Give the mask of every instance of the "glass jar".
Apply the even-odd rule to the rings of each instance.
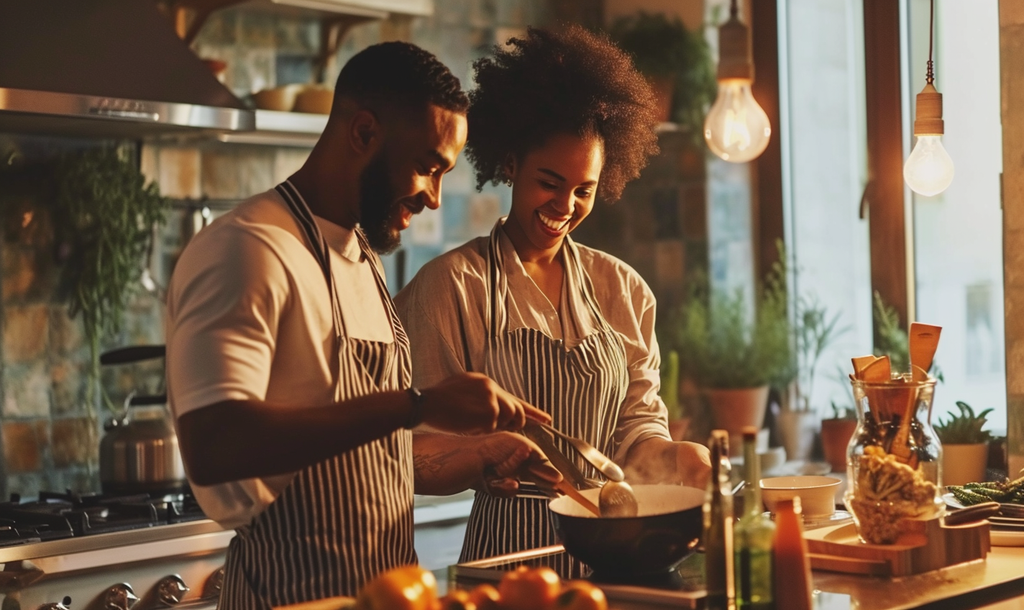
[[[936,380],[930,377],[922,381],[913,381],[908,374],[883,382],[869,382],[853,379],[852,383],[858,418],[858,425],[848,448],[847,457],[848,486],[844,498],[847,509],[853,516],[861,541],[872,544],[893,544],[899,536],[903,519],[928,519],[940,516],[944,510],[941,481],[941,445],[930,423],[930,418]]]

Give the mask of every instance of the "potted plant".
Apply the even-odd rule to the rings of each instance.
[[[982,429],[987,422],[987,416],[994,409],[988,408],[976,414],[966,402],[956,401],[960,414],[949,414],[949,419],[941,420],[933,427],[942,445],[942,482],[946,485],[961,485],[971,482],[984,481],[988,457],[988,443],[992,437],[991,432]]]
[[[610,38],[633,57],[636,66],[648,79],[659,96],[662,120],[674,121],[687,128],[694,134],[701,134],[705,112],[716,96],[717,83],[708,45],[700,31],[688,31],[678,16],[671,18],[662,13],[640,12],[618,18],[609,29]]]
[[[811,403],[817,371],[824,353],[847,328],[838,326],[841,317],[839,313],[830,314],[825,306],[815,297],[800,297],[797,302],[792,331],[794,348],[794,365],[786,370],[776,386],[783,392],[782,409],[778,416],[778,430],[789,459],[808,459],[819,424],[819,416]]]
[[[145,255],[153,237],[153,227],[163,221],[169,206],[168,200],[160,195],[157,185],[145,178],[124,147],[102,146],[67,154],[57,162],[52,215],[57,256],[61,269],[57,287],[57,298],[67,303],[69,316],[82,318],[85,338],[90,350],[89,390],[90,408],[100,402],[99,373],[100,341],[119,331],[125,313],[133,297],[140,291]]]
[[[692,283],[689,297],[683,307],[674,313],[672,341],[680,356],[680,364],[684,382],[691,380],[699,388],[708,405],[715,425],[738,435],[744,426],[762,427],[767,401],[769,386],[791,362],[790,329],[786,312],[784,284],[778,268],[766,279],[764,287],[753,300],[754,312],[750,312],[744,291],[709,290],[705,277],[696,278]]]
[[[854,409],[848,406],[840,407],[836,402],[831,401],[832,417],[821,420],[821,439],[824,458],[830,465],[832,472],[845,472],[847,464],[847,454],[850,441],[857,427],[857,419]]]

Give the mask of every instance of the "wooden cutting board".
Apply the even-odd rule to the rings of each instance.
[[[987,519],[961,525],[945,525],[940,518],[927,520],[906,520],[906,533],[894,545],[873,545],[860,542],[854,523],[812,530],[805,533],[812,567],[819,570],[882,576],[901,576],[925,572],[948,566],[984,558],[990,550],[990,526]]]

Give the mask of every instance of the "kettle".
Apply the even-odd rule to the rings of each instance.
[[[104,493],[127,493],[174,494],[187,491],[188,485],[175,431],[166,408],[166,395],[138,396],[133,392],[126,398],[124,413],[119,416],[109,418],[104,425],[105,432],[100,443],[100,482]],[[122,364],[163,357],[166,349],[162,346],[135,346],[109,351],[100,356],[101,365]]]

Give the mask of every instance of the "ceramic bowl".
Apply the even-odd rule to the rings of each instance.
[[[830,515],[835,512],[835,499],[841,480],[833,477],[821,476],[785,476],[779,477],[762,478],[760,482],[763,502],[769,511],[775,512],[775,507],[780,500],[793,498],[799,496],[801,500],[802,513],[806,517],[817,517]]]
[[[296,96],[293,111],[297,112],[319,114],[330,114],[334,95],[334,90],[323,86],[315,85],[307,85],[301,89]]]
[[[296,102],[296,98],[302,89],[303,85],[291,84],[262,90],[253,94],[254,103],[258,109],[280,111],[287,112],[292,110]]]

